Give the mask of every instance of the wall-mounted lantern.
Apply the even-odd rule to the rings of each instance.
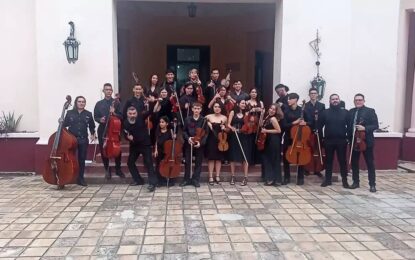
[[[197,5],[192,2],[187,6],[188,12],[188,16],[192,18],[196,17]]]
[[[75,29],[74,23],[71,20],[69,23],[70,27],[71,26],[70,30],[70,34],[66,40],[63,44],[65,47],[66,55],[68,63],[75,63],[78,59],[79,46],[81,43],[76,39],[74,35]]]

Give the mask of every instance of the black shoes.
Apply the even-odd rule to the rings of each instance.
[[[116,171],[116,175],[120,177],[121,178],[125,178],[125,174],[120,170],[122,169],[117,169]]]
[[[87,186],[88,186],[86,182],[84,181],[86,180],[80,180],[79,182],[78,180],[78,185],[86,187]]]
[[[373,193],[377,191],[375,185],[370,186],[370,190],[369,188],[370,192],[372,192]]]
[[[319,172],[317,172],[315,173],[313,174],[319,177],[322,178],[323,178],[323,174]]]
[[[304,179],[297,179],[297,183],[295,184],[300,185],[304,185]]]
[[[183,180],[183,182],[179,185],[182,187],[187,186],[192,184],[190,180]]]
[[[348,189],[350,189],[350,185],[348,183],[347,179],[342,179],[342,184],[343,188]]]
[[[130,183],[130,186],[133,186],[144,185],[145,181],[144,183],[144,180],[140,177],[138,181],[137,182],[133,181],[134,182]]]
[[[148,191],[150,192],[154,192],[156,188],[156,186],[154,185],[149,185],[147,188]]]
[[[332,182],[328,180],[324,180],[322,184],[319,186],[324,187],[331,186],[332,184]]]
[[[355,189],[360,187],[359,183],[358,182],[354,182],[352,183],[354,184],[350,185],[350,189]]]
[[[198,180],[193,180],[192,182],[193,186],[197,188],[200,187],[200,184]]]
[[[290,182],[290,177],[284,177],[284,179],[281,184],[284,185],[286,185],[290,183],[291,181]]]

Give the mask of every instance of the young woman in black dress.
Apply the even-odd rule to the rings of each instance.
[[[206,116],[207,123],[209,128],[209,133],[208,138],[206,144],[205,156],[208,160],[209,182],[210,185],[214,185],[214,181],[218,184],[220,183],[220,174],[222,162],[224,160],[225,152],[219,150],[218,145],[218,134],[225,129],[227,122],[227,117],[223,114],[224,108],[220,101],[213,102],[213,113]],[[214,168],[216,171],[215,181],[213,178],[213,174]]]
[[[251,135],[243,133],[239,131],[242,127],[244,123],[244,116],[246,115],[246,111],[247,105],[245,100],[240,100],[237,104],[234,110],[231,111],[228,118],[228,127],[232,132],[229,139],[229,158],[231,169],[231,179],[230,184],[233,185],[235,184],[235,163],[239,162],[242,164],[244,175],[241,185],[243,186],[247,185],[248,179],[249,158],[251,158],[253,141],[252,140]]]
[[[265,180],[265,185],[268,186],[280,184],[282,182],[281,165],[281,128],[279,122],[283,117],[284,115],[280,107],[277,103],[272,104],[268,110],[268,114],[265,118],[264,122],[262,126],[261,132],[266,134],[265,146],[264,150],[262,154],[262,161],[263,167],[262,169]]]

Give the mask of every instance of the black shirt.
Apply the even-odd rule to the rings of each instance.
[[[327,144],[343,144],[347,142],[347,119],[348,111],[340,106],[332,107],[331,105],[329,109],[323,110],[318,119],[318,128],[324,128],[324,142]]]
[[[276,101],[275,103],[279,104],[283,112],[285,112],[285,110],[289,108],[288,101],[288,94],[283,97],[279,97]]]
[[[323,110],[325,110],[325,105],[322,103],[318,101],[313,105],[310,100],[306,103],[305,104],[305,113],[307,113],[310,120],[310,126],[312,130],[316,130],[317,126],[317,121],[316,123],[315,119],[316,113],[318,118]],[[319,132],[321,132],[321,128],[317,130],[319,130]]]
[[[182,111],[183,117],[185,117],[193,115],[192,108],[191,110],[191,106],[196,100],[196,98],[194,96],[190,95],[184,95],[180,97],[179,101],[180,107]],[[186,102],[188,105],[189,103],[189,107],[187,110],[185,107]]]
[[[135,107],[138,113],[142,112],[145,108],[144,104],[145,98],[142,96],[139,98],[135,97],[133,97],[127,100],[124,106],[122,116],[124,117],[122,118],[127,118],[127,112],[128,108],[132,106]]]
[[[150,137],[148,133],[147,127],[145,123],[145,119],[149,116],[150,112],[146,112],[144,113],[138,112],[138,114],[134,124],[132,124],[126,119],[124,120],[123,125],[125,131],[124,132],[127,141],[127,132],[131,135],[133,136],[133,141],[130,141],[130,146],[138,146],[142,145],[147,146],[151,146],[151,141]]]
[[[174,91],[176,91],[176,94],[179,98],[180,94],[180,90],[177,86],[177,84],[174,80],[173,82],[164,82],[162,86],[162,87],[166,89],[168,93],[169,98],[173,92]]]
[[[190,116],[186,118],[184,123],[185,123],[183,130],[183,137],[186,143],[188,142],[189,138],[190,137],[194,137],[196,134],[196,128],[204,128],[206,134],[204,136],[201,140],[201,145],[204,145],[206,142],[208,130],[208,127],[204,117],[200,116],[196,121],[193,116]]]
[[[249,94],[241,90],[241,93],[240,91],[239,95],[234,91],[233,90],[230,94],[231,98],[235,100],[237,103],[242,100],[249,100],[250,98]]]
[[[356,124],[358,124],[364,126],[365,128],[366,139],[366,143],[368,147],[372,147],[374,144],[374,133],[373,135],[374,130],[378,129],[379,127],[378,119],[376,113],[374,109],[364,106],[358,109],[354,108],[349,111],[348,118],[349,140],[351,141],[353,133],[353,128],[354,118],[357,112]]]
[[[109,111],[112,104],[114,100],[113,98],[107,99],[104,98],[96,103],[94,110],[94,119],[101,127],[101,125],[105,125],[106,122],[102,123],[100,121],[101,118],[105,116],[107,121],[109,117]],[[119,102],[115,102],[114,105],[115,111],[114,115],[121,119],[122,117],[121,106]]]
[[[293,125],[292,123],[301,117],[302,109],[299,105],[293,110],[292,108],[288,107],[284,112],[284,117],[282,121],[282,127],[284,130],[285,134],[284,139],[287,140],[291,140],[293,137],[290,136],[290,131]],[[303,118],[307,125],[310,126],[310,120],[307,114],[308,113],[304,113],[304,118]]]
[[[89,128],[90,133],[93,134],[95,133],[95,124],[93,118],[92,113],[86,110],[84,110],[79,113],[76,109],[74,110],[69,110],[66,114],[63,125],[64,127],[68,127],[69,132],[73,134],[75,137],[80,138],[88,138],[88,134],[87,129]]]

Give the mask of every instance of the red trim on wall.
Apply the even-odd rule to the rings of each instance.
[[[31,172],[35,171],[35,158],[34,158],[36,143],[39,138],[0,138],[0,171],[7,172]]]

